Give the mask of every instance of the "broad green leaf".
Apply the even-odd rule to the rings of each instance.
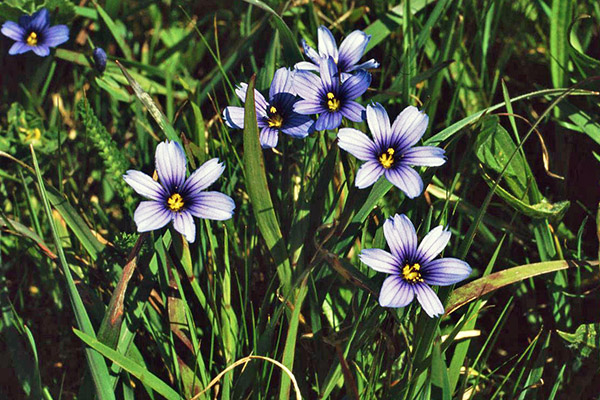
[[[85,343],[92,348],[94,353],[105,357],[119,366],[164,397],[168,400],[181,400],[183,399],[177,392],[164,382],[145,368],[118,352],[103,344],[96,339],[76,329],[73,329],[74,333]]]
[[[566,260],[561,260],[557,261],[549,261],[523,265],[511,268],[497,272],[471,282],[453,291],[446,305],[446,315],[450,314],[466,304],[498,289],[524,280],[539,275],[546,274],[574,267],[581,267],[587,265],[598,265],[598,261],[590,262]]]
[[[275,261],[281,285],[283,286],[285,296],[289,293],[291,282],[291,268],[287,250],[276,215],[268,186],[262,149],[260,144],[254,97],[255,75],[249,81],[245,102],[244,132],[243,137],[244,155],[243,153],[244,171],[248,193],[254,214],[260,231]]]

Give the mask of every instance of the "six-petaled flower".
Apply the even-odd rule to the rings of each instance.
[[[21,16],[18,23],[11,21],[7,21],[2,25],[1,32],[6,36],[16,41],[9,50],[10,55],[21,54],[31,50],[39,56],[44,57],[50,55],[50,47],[55,47],[65,42],[69,39],[69,28],[65,25],[50,26],[49,12],[45,7],[30,16]]]
[[[134,220],[140,233],[160,229],[172,221],[174,229],[182,234],[190,244],[195,241],[196,229],[193,217],[217,220],[225,220],[232,217],[235,204],[230,197],[222,193],[214,191],[203,191],[220,177],[224,169],[224,165],[215,158],[206,162],[186,179],[186,165],[187,161],[182,147],[176,142],[165,141],[159,144],[156,149],[155,160],[159,183],[141,171],[129,170],[123,177],[128,184],[139,194],[150,200],[140,202],[134,214]]]
[[[373,59],[361,64],[358,64],[364,53],[371,36],[359,30],[352,31],[340,44],[339,49],[333,36],[330,30],[322,25],[318,30],[318,52],[309,46],[304,39],[301,41],[306,55],[312,62],[305,61],[297,63],[294,68],[301,70],[308,70],[319,71],[319,67],[323,58],[327,58],[331,57],[337,65],[338,71],[340,72],[342,80],[346,80],[352,73],[356,71],[376,68],[380,65]]]
[[[294,104],[299,100],[293,90],[293,74],[286,68],[280,68],[275,73],[270,88],[268,101],[255,89],[255,104],[258,126],[261,130],[260,135],[260,143],[263,148],[271,148],[276,147],[278,140],[278,133],[282,132],[296,138],[305,138],[311,131],[314,123],[310,117],[296,113],[293,109]],[[223,116],[227,125],[231,128],[244,129],[244,108],[240,107],[229,106],[223,111]],[[242,82],[236,90],[236,94],[244,103],[248,85]]]
[[[391,252],[375,248],[362,250],[359,256],[362,262],[376,271],[391,274],[385,280],[380,291],[379,302],[382,307],[404,307],[411,303],[415,296],[427,314],[431,317],[439,316],[444,313],[444,308],[439,298],[429,285],[447,286],[461,281],[467,278],[471,272],[470,266],[464,261],[454,258],[434,259],[446,246],[452,234],[443,227],[439,226],[430,231],[418,246],[416,231],[411,221],[404,215],[396,215],[392,218],[387,219],[383,224],[384,235]]]
[[[414,146],[422,137],[427,127],[428,121],[427,115],[419,111],[416,107],[410,106],[402,111],[391,126],[387,112],[379,103],[367,106],[367,122],[374,140],[367,137],[364,133],[352,128],[342,128],[338,134],[338,146],[365,162],[356,173],[355,184],[360,189],[372,186],[383,174],[393,184],[400,189],[410,198],[414,198],[420,195],[423,189],[423,182],[419,174],[411,166],[439,166],[445,163],[444,150],[433,146]]]
[[[305,115],[320,114],[315,124],[315,130],[336,129],[341,123],[343,117],[355,122],[363,121],[365,108],[354,100],[360,96],[367,90],[371,81],[371,76],[368,72],[359,71],[341,83],[336,64],[332,57],[322,59],[319,67],[320,77],[310,71],[296,71],[294,82],[295,90],[303,100],[297,102],[294,106],[294,111]]]

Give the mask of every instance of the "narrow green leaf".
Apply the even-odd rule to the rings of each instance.
[[[138,98],[148,110],[168,139],[178,142],[180,142],[179,138],[175,131],[165,116],[156,105],[148,94],[144,91],[140,85],[118,61],[117,64]]]
[[[94,0],[93,3],[101,19],[102,19],[113,36],[117,44],[123,53],[126,59],[130,60],[134,60],[133,54],[130,48],[127,44],[125,40],[121,36],[116,25],[112,19],[100,5]]]
[[[96,336],[92,325],[82,300],[73,280],[70,269],[65,257],[60,238],[58,235],[44,183],[33,147],[30,145],[31,152],[36,176],[40,193],[44,207],[51,229],[59,259],[67,284],[68,292],[78,326],[88,335],[93,338]],[[111,381],[105,361],[95,352],[90,350],[86,350],[86,357],[95,386],[98,398],[102,400],[111,400],[115,399],[114,393],[111,386]]]
[[[254,91],[256,78],[254,75],[249,82],[246,94],[243,142],[244,152],[243,156],[245,180],[247,184],[248,193],[258,227],[276,263],[280,282],[284,289],[284,294],[287,295],[291,284],[291,268],[287,250],[275,212],[267,181],[263,154],[260,144],[255,105]]]
[[[553,0],[550,25],[550,66],[553,86],[557,88],[566,86],[567,82],[566,75],[567,77],[568,47],[568,38],[569,28],[571,21],[571,10],[573,4],[571,0]]]
[[[275,25],[281,36],[283,48],[284,58],[290,65],[303,60],[302,54],[300,53],[298,40],[297,42],[289,27],[285,23],[279,14],[278,14],[270,7],[261,0],[243,0],[246,2],[262,9],[266,11],[272,15]]]
[[[143,384],[147,385],[164,397],[169,400],[181,400],[183,399],[177,392],[151,372],[120,353],[103,344],[96,339],[76,329],[73,329],[74,332],[80,339],[94,350],[88,350],[105,357],[119,366],[141,381]]]
[[[575,267],[581,267],[587,265],[598,265],[598,261],[590,262],[566,260],[561,260],[557,261],[551,261],[522,265],[497,272],[469,283],[457,289],[452,292],[446,306],[446,316],[466,304],[498,289],[524,280],[536,276]]]

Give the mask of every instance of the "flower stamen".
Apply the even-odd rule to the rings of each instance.
[[[184,202],[182,197],[179,193],[175,193],[169,197],[167,201],[167,206],[168,204],[169,209],[175,212],[179,212],[184,206]]]
[[[420,264],[416,263],[412,265],[407,264],[403,267],[402,272],[402,276],[404,280],[411,283],[422,282],[424,281],[420,272],[420,268],[421,268]]]
[[[328,101],[327,102],[327,107],[328,107],[330,111],[337,111],[340,107],[340,100],[336,98],[334,94],[332,92],[328,92],[326,96],[327,96]]]
[[[270,127],[279,128],[281,127],[283,123],[283,119],[279,114],[275,114],[268,118],[267,122],[269,126]]]
[[[38,36],[36,32],[31,32],[27,38],[26,41],[29,46],[36,46],[38,41]]]
[[[380,155],[378,159],[382,166],[386,169],[388,169],[392,167],[395,161],[394,156],[395,150],[392,148],[388,148],[385,152]]]

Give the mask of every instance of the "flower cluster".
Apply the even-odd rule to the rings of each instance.
[[[380,64],[373,59],[360,63],[371,36],[357,30],[352,32],[338,46],[331,32],[322,25],[318,30],[318,46],[317,51],[302,40],[303,49],[308,60],[297,63],[293,72],[285,68],[277,70],[270,88],[268,101],[255,90],[257,124],[261,128],[260,139],[263,149],[277,146],[279,132],[298,138],[304,138],[314,131],[332,130],[341,126],[344,118],[354,122],[366,121],[371,137],[357,129],[342,126],[337,135],[339,147],[364,162],[356,173],[354,185],[360,189],[370,187],[383,176],[412,200],[422,194],[424,185],[419,173],[412,167],[437,167],[446,163],[445,150],[431,146],[417,146],[428,126],[428,116],[413,106],[408,106],[391,123],[387,110],[379,103],[369,104],[366,108],[357,101],[367,90],[371,82],[371,75],[367,70],[377,68]],[[443,304],[429,285],[450,285],[466,279],[472,271],[466,262],[452,258],[434,259],[448,243],[451,233],[441,226],[430,231],[418,246],[415,228],[406,215],[396,215],[384,222],[383,228],[391,253],[381,249],[364,249],[359,256],[362,262],[377,271],[390,274],[383,284],[379,299],[380,305],[386,307],[403,307],[411,303],[415,296],[430,318],[444,314]],[[227,127],[242,129],[244,125],[244,108],[229,106],[222,112]],[[248,84],[241,82],[235,92],[244,103]],[[309,118],[313,115],[318,115],[315,121]]]

